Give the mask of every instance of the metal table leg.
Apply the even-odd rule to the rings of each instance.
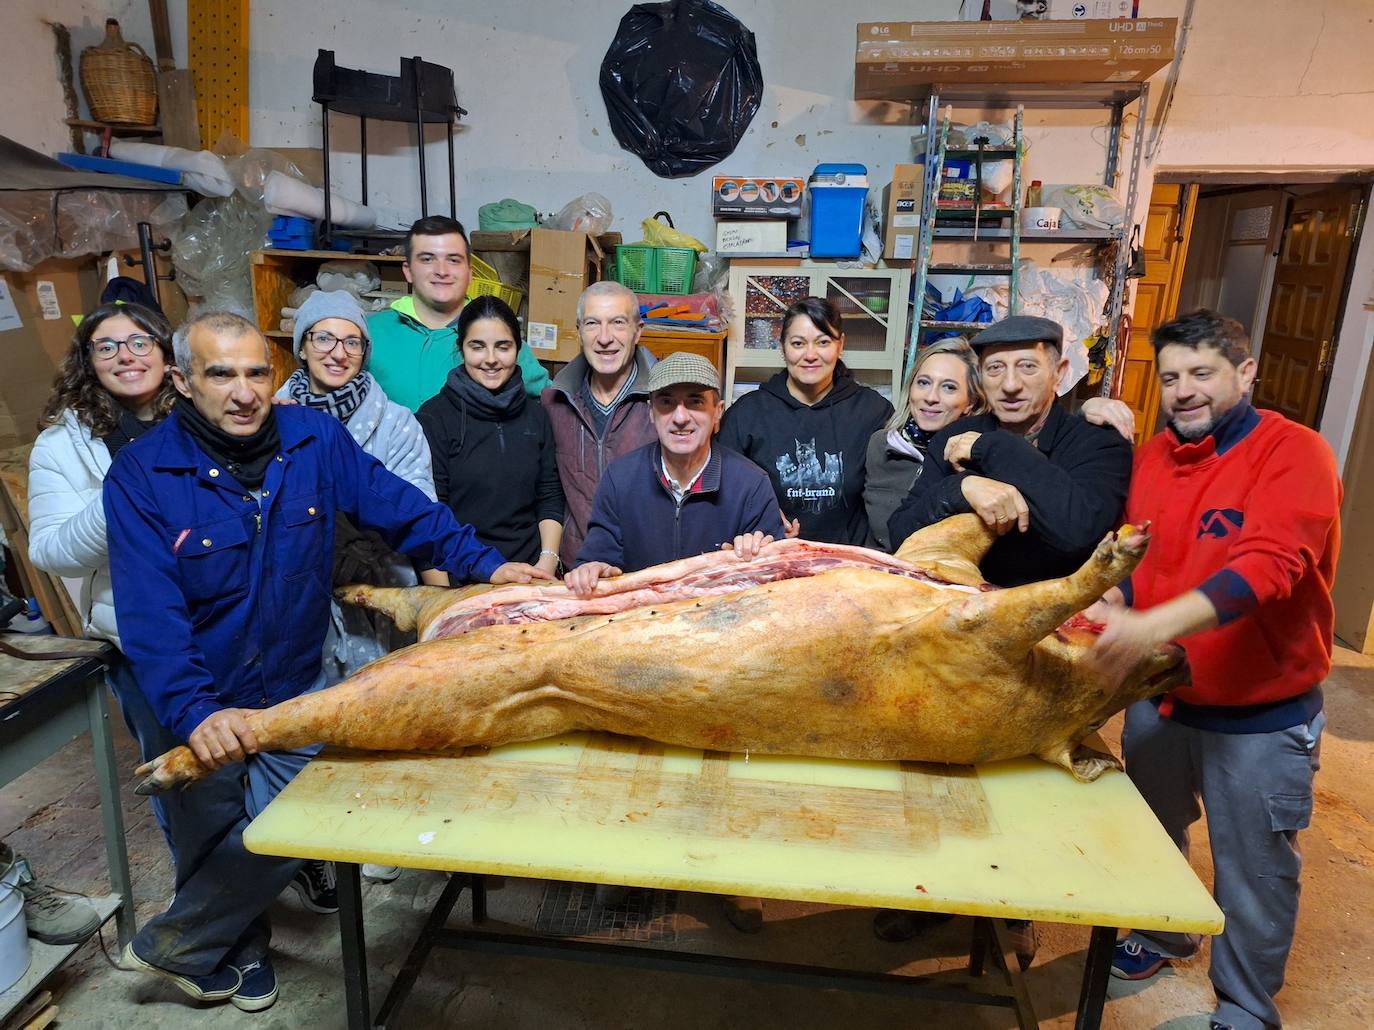
[[[1093,927],[1086,957],[1074,1030],[1096,1030],[1100,1027],[1106,995],[1112,957],[1116,941],[1117,929],[1113,927]]]
[[[101,814],[111,888],[122,898],[116,913],[117,934],[121,949],[135,936],[136,920],[119,790],[117,765],[109,723],[107,699],[103,676],[98,671],[87,680],[86,691],[87,716],[90,728],[94,766],[100,799]]]
[[[362,907],[360,867],[355,863],[335,863],[336,870],[347,1020],[348,1030],[371,1030],[372,1024],[368,985],[368,980]]]

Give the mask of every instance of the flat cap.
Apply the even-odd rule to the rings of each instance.
[[[1063,329],[1057,322],[1043,317],[1024,315],[1013,315],[993,324],[970,339],[970,346],[977,352],[991,345],[1044,342],[1062,347]]]
[[[702,355],[686,352],[673,352],[653,366],[647,381],[646,388],[651,393],[680,384],[692,384],[711,388],[719,393],[721,389],[720,377],[713,363]]]

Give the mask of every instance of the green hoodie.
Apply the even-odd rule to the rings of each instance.
[[[414,412],[426,401],[440,392],[450,371],[461,362],[457,352],[456,320],[443,328],[430,329],[416,318],[413,297],[407,296],[394,301],[388,309],[373,314],[367,319],[372,345],[368,368],[389,398]],[[526,343],[518,348],[518,361],[527,394],[536,398],[550,382],[550,377]]]

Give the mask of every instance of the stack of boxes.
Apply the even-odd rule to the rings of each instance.
[[[776,257],[787,256],[790,223],[801,217],[804,182],[801,178],[770,176],[741,176],[719,175],[712,178],[712,212],[716,222],[715,252],[732,257]]]

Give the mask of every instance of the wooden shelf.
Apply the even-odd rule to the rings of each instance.
[[[115,135],[140,135],[145,136],[162,135],[163,129],[157,125],[128,124],[110,123],[85,119],[65,119],[65,125],[94,132],[103,132],[108,131]]]

